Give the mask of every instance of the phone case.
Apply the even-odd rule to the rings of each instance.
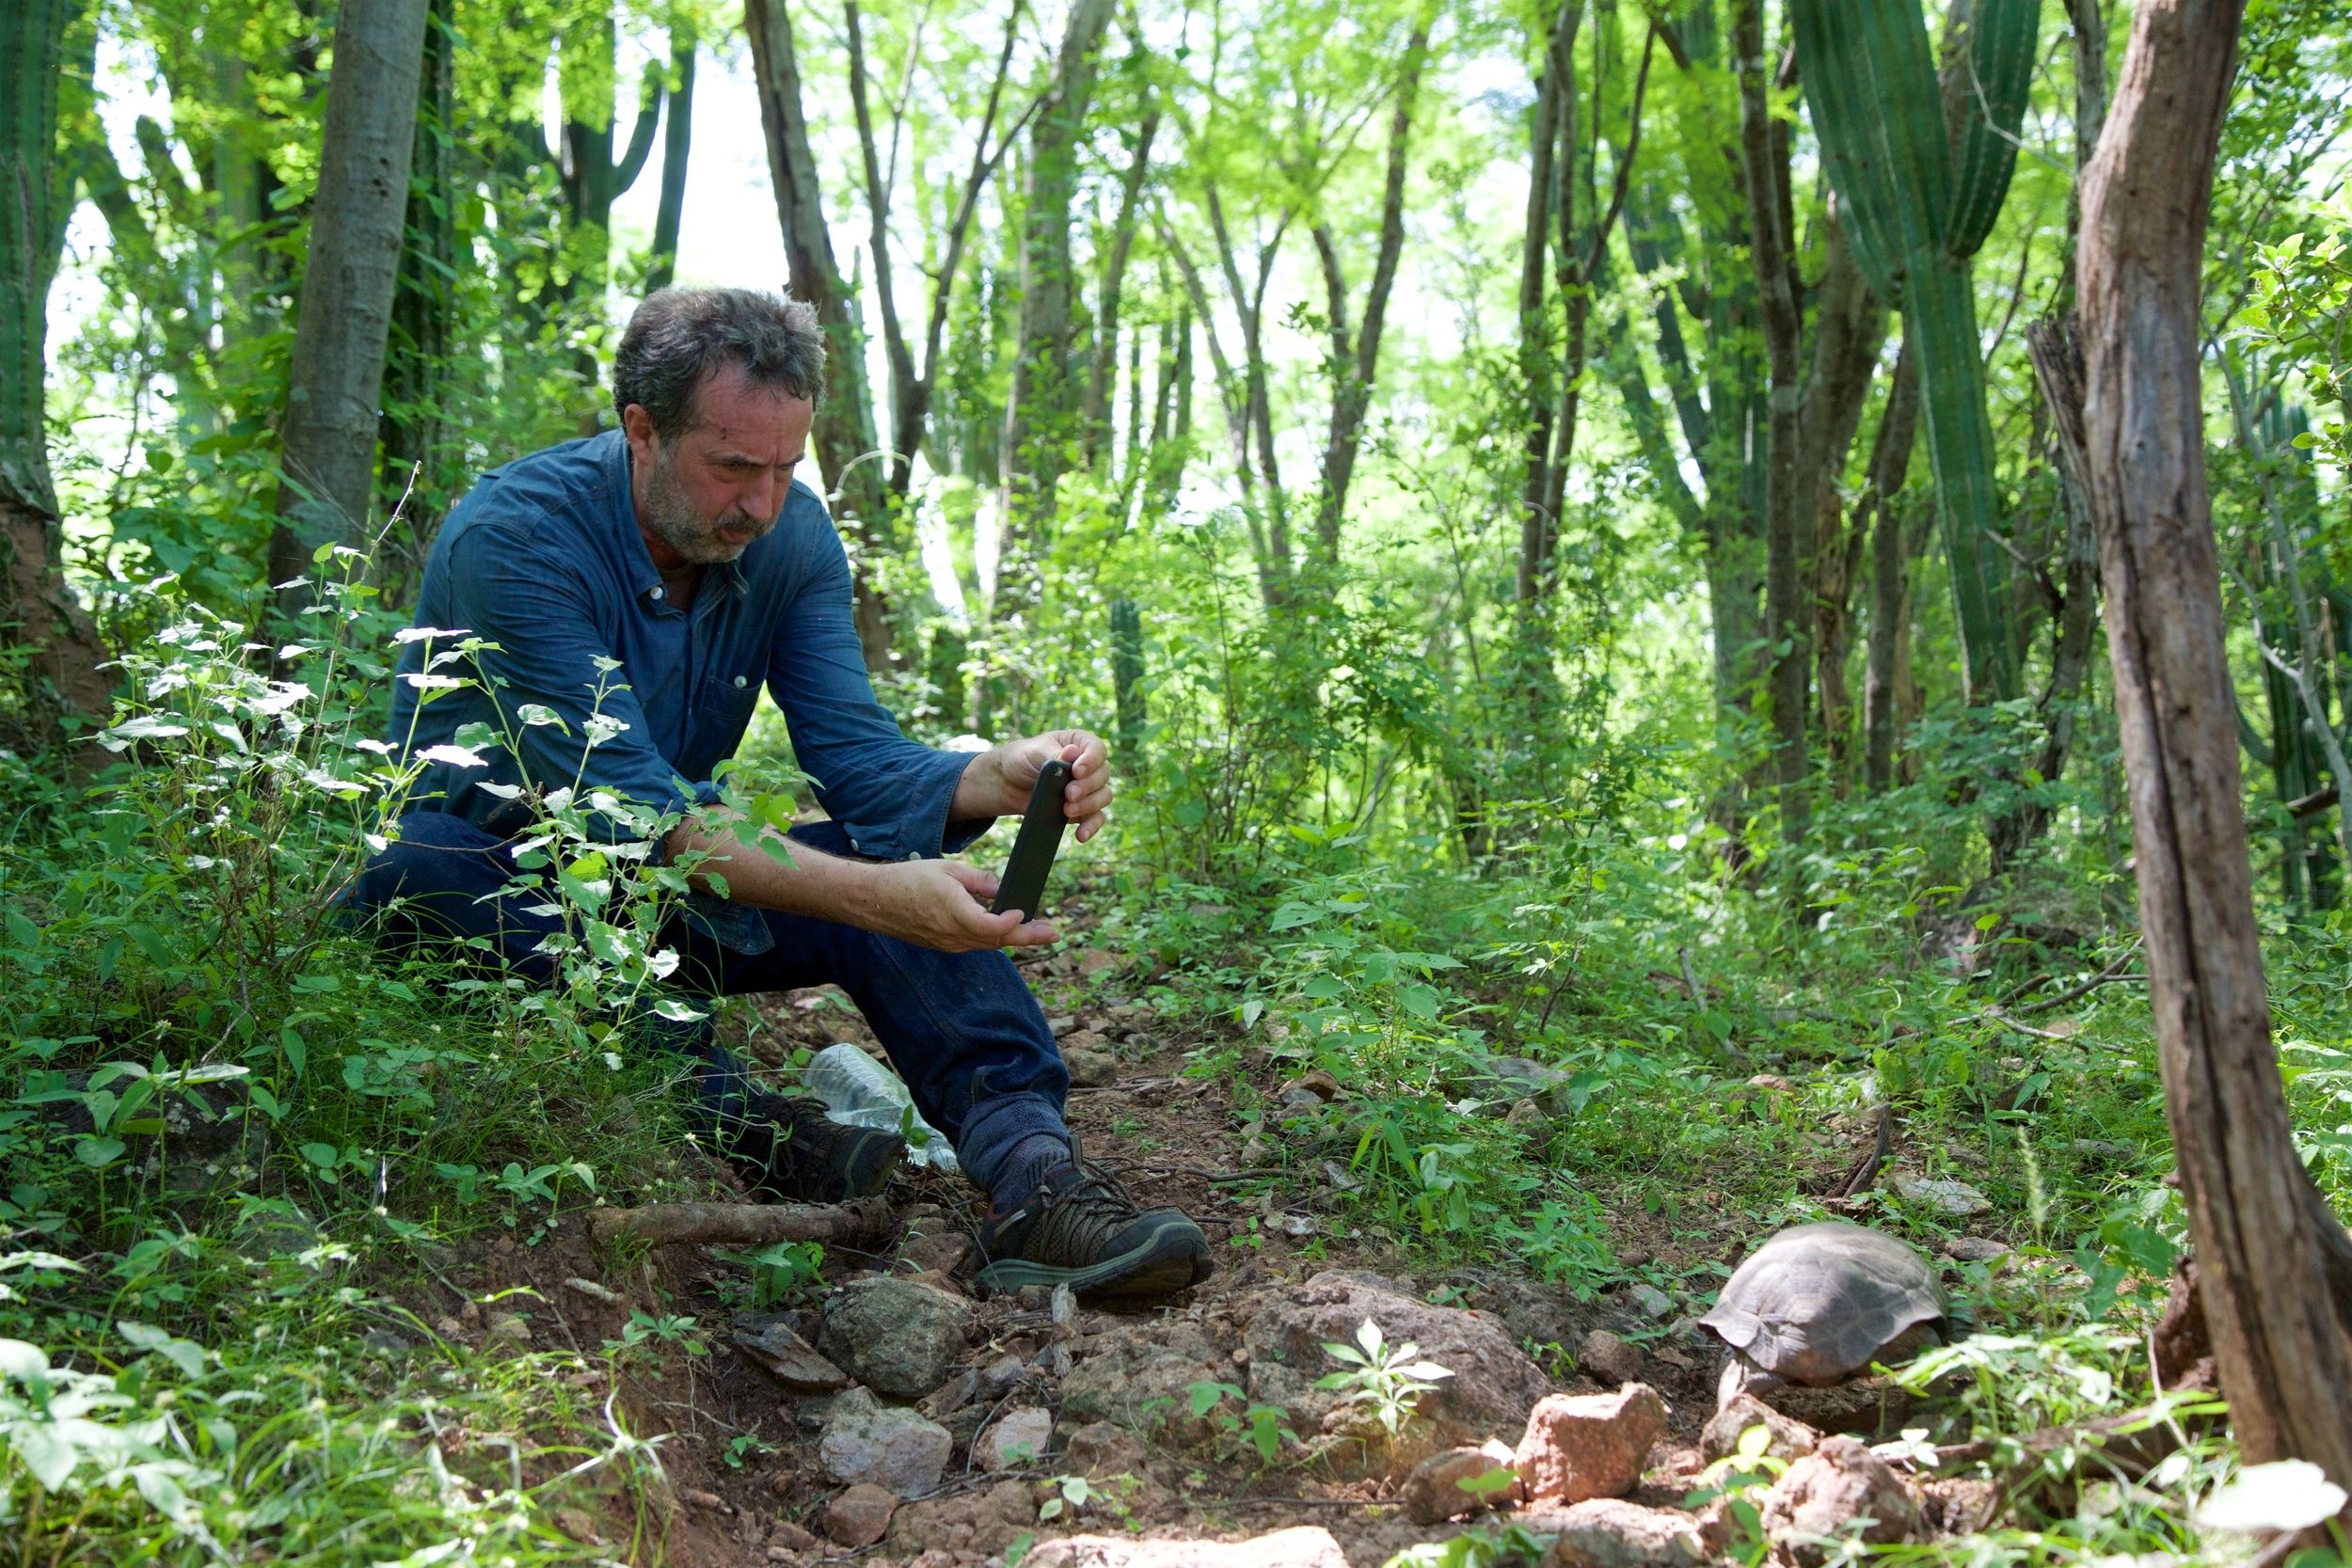
[[[1028,919],[1038,919],[1045,883],[1067,825],[1062,794],[1072,776],[1071,765],[1057,758],[1048,762],[1040,774],[1024,815],[1009,861],[1000,881],[1000,890],[991,908],[995,914],[1018,909]]]

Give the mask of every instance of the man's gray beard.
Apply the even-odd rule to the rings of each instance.
[[[721,529],[750,533],[755,540],[771,528],[773,519],[755,519],[737,509],[712,521],[697,515],[691,498],[671,470],[669,457],[663,456],[645,466],[644,495],[648,522],[655,532],[689,562],[707,565],[725,562],[738,558],[748,546],[735,546],[715,537]]]

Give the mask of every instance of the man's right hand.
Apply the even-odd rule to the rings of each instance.
[[[996,895],[999,879],[993,874],[954,860],[920,860],[874,864],[862,868],[872,877],[871,897],[853,923],[880,934],[898,937],[922,946],[950,953],[1042,945],[1057,939],[1058,929],[1048,922],[1025,919],[1020,911],[994,915],[986,905]]]

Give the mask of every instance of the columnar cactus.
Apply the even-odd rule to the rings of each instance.
[[[1994,531],[1996,511],[1985,386],[1968,264],[1996,217],[2010,178],[2034,55],[2042,0],[1978,0],[1970,27],[1957,146],[1947,129],[1920,0],[1788,0],[1802,78],[1847,236],[1874,292],[1899,309],[1919,357],[1924,410],[1972,702],[2007,700],[2021,693],[2019,656],[2001,608],[2004,567]]]

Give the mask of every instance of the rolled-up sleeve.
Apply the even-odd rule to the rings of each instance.
[[[464,623],[489,644],[474,655],[474,664],[505,732],[519,750],[520,777],[550,789],[575,784],[583,794],[598,788],[667,814],[716,799],[712,785],[686,784],[656,747],[637,694],[621,681],[622,671],[598,669],[598,657],[609,657],[610,638],[597,626],[590,587],[560,552],[532,548],[532,524],[478,522],[453,542],[450,557],[452,599]],[[591,813],[590,825],[605,840],[637,837],[637,832],[601,813]],[[526,723],[520,710],[533,704],[549,710],[561,722]],[[618,732],[590,745],[598,720]]]
[[[850,572],[838,537],[827,527],[813,531],[799,591],[779,618],[768,675],[770,691],[785,715],[797,762],[811,780],[819,804],[848,833],[858,853],[879,859],[927,858],[958,851],[988,831],[993,819],[949,821],[954,794],[971,756],[928,748],[906,738],[874,694],[854,625]]]

